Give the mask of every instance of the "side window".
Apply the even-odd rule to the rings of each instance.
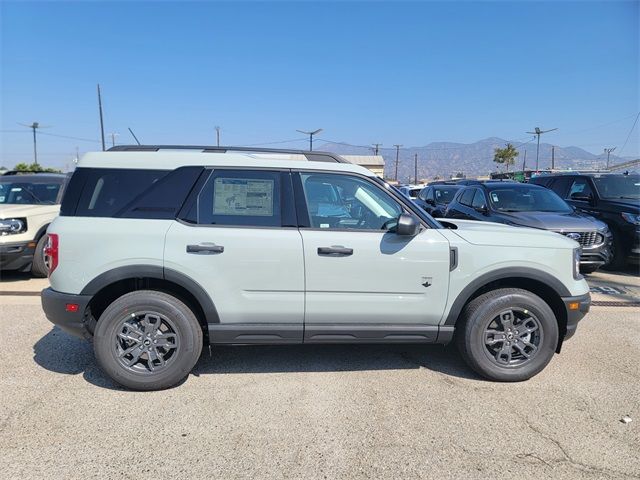
[[[432,188],[429,188],[427,194],[426,199],[429,200],[434,201],[434,191],[436,191]]]
[[[388,230],[395,226],[398,217],[402,212],[401,206],[390,196],[380,188],[363,179],[353,176],[337,174],[309,173],[301,173],[300,177],[308,211],[311,228],[328,229],[380,230]]]
[[[459,200],[460,203],[466,206],[471,206],[473,199],[474,194],[476,189],[470,188],[469,189],[465,189],[462,193]]]
[[[75,211],[75,216],[104,217],[112,217],[135,198],[142,193],[167,174],[167,170],[109,169],[97,169],[88,169],[85,175],[80,174],[77,178],[83,178],[84,182]],[[62,214],[74,214],[69,211],[63,200]]]
[[[190,222],[205,225],[282,227],[281,196],[281,176],[279,172],[271,171],[225,170],[213,170],[184,219]]]
[[[586,178],[577,178],[572,184],[569,190],[567,198],[577,200],[585,199],[587,197],[592,196],[592,190]]]
[[[474,208],[477,208],[486,207],[487,203],[486,204],[486,199],[483,191],[479,189],[476,189],[471,206]]]

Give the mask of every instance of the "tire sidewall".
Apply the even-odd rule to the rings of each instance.
[[[43,278],[47,276],[48,273],[44,257],[44,250],[46,246],[48,235],[44,234],[38,241],[36,245],[33,257],[31,271],[32,275],[39,278]]]
[[[551,308],[541,299],[535,295],[524,292],[516,292],[500,297],[488,299],[475,311],[467,326],[465,338],[466,345],[480,373],[490,378],[505,381],[521,381],[532,377],[544,369],[554,355],[558,340],[558,324]],[[542,341],[534,358],[530,361],[520,366],[502,367],[496,364],[488,357],[484,341],[484,333],[489,322],[501,312],[511,308],[520,308],[528,310],[536,317],[542,330]]]
[[[145,297],[141,292],[134,292],[121,297],[112,303],[102,314],[97,324],[94,337],[94,349],[97,360],[102,369],[117,382],[129,388],[140,390],[157,390],[172,387],[187,376],[199,358],[202,347],[202,330],[190,309],[177,299],[168,295],[154,293]],[[113,342],[123,323],[132,314],[143,311],[153,312],[171,319],[179,339],[179,346],[176,352],[177,357],[164,369],[156,373],[150,374],[132,372],[121,365],[113,348]]]

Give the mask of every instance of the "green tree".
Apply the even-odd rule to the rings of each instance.
[[[34,163],[30,164],[24,163],[19,163],[15,165],[13,170],[21,172],[30,172],[37,173],[41,172],[54,173],[61,173],[61,170],[53,168],[45,168],[38,164]]]
[[[508,173],[509,165],[515,164],[515,160],[519,153],[516,149],[511,143],[507,143],[506,148],[496,148],[494,151],[494,157],[493,161],[498,164],[504,164]]]

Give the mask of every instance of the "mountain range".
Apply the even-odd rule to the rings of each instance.
[[[509,143],[517,147],[519,155],[510,170],[522,170],[526,152],[526,169],[536,169],[536,140],[525,143],[494,137],[490,137],[470,144],[447,142],[435,142],[419,147],[400,148],[398,162],[398,179],[402,182],[414,181],[414,170],[415,154],[417,154],[418,179],[448,178],[460,172],[469,177],[484,175],[497,171],[504,171],[504,167],[493,162],[494,150]],[[606,154],[596,155],[575,146],[563,147],[555,146],[555,168],[590,169],[606,167]],[[316,149],[346,155],[373,155],[373,147],[368,147],[318,141]],[[396,148],[380,147],[379,154],[385,159],[385,178],[395,179],[395,170]],[[547,169],[551,167],[552,160],[552,144],[540,143],[538,169]],[[621,163],[629,159],[611,155],[610,164]]]

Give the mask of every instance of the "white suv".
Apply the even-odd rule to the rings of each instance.
[[[167,388],[182,380],[196,363],[204,344],[395,343],[448,343],[455,340],[468,364],[482,376],[499,381],[523,381],[542,371],[590,307],[589,287],[578,271],[579,245],[574,241],[547,231],[470,221],[439,223],[372,173],[329,153],[229,148],[135,146],[84,155],[72,177],[59,216],[49,227],[49,244],[46,251],[52,287],[43,291],[42,304],[48,318],[68,332],[93,339],[97,361],[114,380],[128,387],[143,390]]]
[[[43,252],[46,242],[46,230],[53,219],[58,215],[65,185],[68,179],[67,174],[8,172],[0,177],[0,270],[29,271],[36,277],[47,277],[47,272]]]

